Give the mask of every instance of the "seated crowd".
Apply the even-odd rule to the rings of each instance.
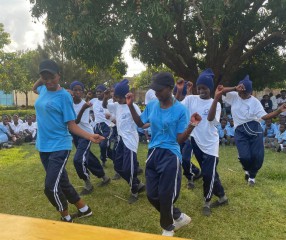
[[[35,114],[26,116],[24,120],[23,120],[16,114],[15,113],[12,117],[8,115],[3,115],[0,124],[0,148],[10,148],[14,146],[12,145],[20,145],[24,142],[28,142],[31,144],[35,144],[35,142],[37,134],[37,127],[36,116]]]

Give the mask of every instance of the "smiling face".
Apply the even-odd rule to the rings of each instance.
[[[48,91],[55,91],[57,90],[59,85],[60,75],[56,73],[57,74],[53,74],[47,71],[45,71],[40,74],[40,76],[42,81],[46,87]]]
[[[200,84],[198,85],[197,86],[197,92],[201,99],[209,99],[210,97],[210,90],[206,85]]]

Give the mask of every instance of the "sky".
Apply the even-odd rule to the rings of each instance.
[[[31,6],[29,0],[0,0],[0,7],[1,11],[0,18],[0,23],[4,23],[4,31],[10,34],[11,44],[5,47],[5,51],[13,51],[31,49],[31,50],[36,48],[38,44],[42,44],[44,36],[45,26],[42,24],[43,20],[38,20],[31,17],[31,11],[30,13]],[[137,74],[144,70],[145,70],[145,66],[138,60],[132,58],[130,52],[131,40],[127,39],[122,49],[122,55],[128,66],[126,77],[127,76],[131,77],[135,74]]]

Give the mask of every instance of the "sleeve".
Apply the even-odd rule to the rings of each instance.
[[[47,90],[46,89],[45,85],[40,85],[42,86],[37,87],[37,89],[36,89],[39,95],[43,93],[45,91],[43,90]]]
[[[65,123],[76,119],[76,114],[74,110],[72,102],[72,98],[70,94],[68,92],[65,94],[63,94],[62,98],[62,107],[63,119]]]
[[[218,101],[217,105],[215,118],[212,122],[215,126],[219,124],[220,123],[221,109],[221,105]]]
[[[149,122],[149,115],[150,109],[149,111],[151,103],[149,104],[147,104],[145,109],[140,116],[140,118],[143,123],[144,124]],[[135,109],[136,111],[136,108]]]
[[[225,102],[231,105],[232,105],[233,102],[238,94],[238,93],[233,91],[231,92],[226,93],[226,95],[224,99]]]
[[[183,106],[179,119],[177,129],[177,133],[183,133],[187,127],[189,120],[190,116],[189,118],[188,110],[184,107]]]
[[[116,107],[116,103],[108,103],[107,106],[108,111],[113,114],[115,114],[117,106]]]
[[[134,104],[134,107],[136,111],[139,116],[141,115],[141,111],[138,105],[136,104]]]

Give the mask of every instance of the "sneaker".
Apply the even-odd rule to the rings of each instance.
[[[249,174],[247,173],[245,173],[245,177],[244,177],[247,182],[248,182],[249,176]]]
[[[221,206],[229,204],[228,203],[228,199],[225,199],[225,200],[221,202],[218,200],[217,200],[214,202],[210,204],[211,209],[212,208],[215,208]]]
[[[101,182],[96,185],[99,187],[103,187],[109,184],[111,180],[109,176],[106,180],[102,180]]]
[[[172,230],[170,231],[163,229],[162,236],[164,236],[173,237],[174,235],[174,231]]]
[[[117,173],[115,173],[115,174],[112,178],[112,180],[118,180],[122,177]]]
[[[202,175],[201,170],[199,173],[193,176],[193,179],[194,181],[197,180],[202,177]]]
[[[145,191],[145,183],[144,185],[141,181],[138,186],[138,193],[141,193]]]
[[[202,214],[205,216],[210,216],[211,215],[211,211],[210,206],[206,206],[206,204],[202,209]]]
[[[190,217],[184,213],[181,213],[180,217],[178,219],[174,220],[175,231],[179,229],[184,226],[188,225],[191,221],[191,217]]]
[[[190,179],[189,181],[188,179],[187,188],[190,189],[194,189],[195,187],[194,183],[192,179]]]
[[[128,200],[128,203],[131,204],[135,203],[138,199],[138,194],[132,194],[132,192]]]
[[[66,222],[73,223],[73,219],[72,218],[69,220],[65,219],[67,218],[61,217],[60,220],[64,222]]]
[[[93,191],[94,188],[93,185],[91,189],[82,188],[84,189],[80,192],[80,194],[78,195],[82,196],[91,194]]]
[[[81,212],[79,209],[77,213],[71,215],[71,217],[72,219],[77,218],[82,218],[87,217],[92,215],[92,209],[91,211],[90,207],[88,207],[88,210],[84,212]]]
[[[251,179],[248,180],[248,184],[250,187],[254,187],[255,185],[255,180]]]
[[[139,175],[143,174],[143,169],[139,167],[137,169],[137,175]]]

